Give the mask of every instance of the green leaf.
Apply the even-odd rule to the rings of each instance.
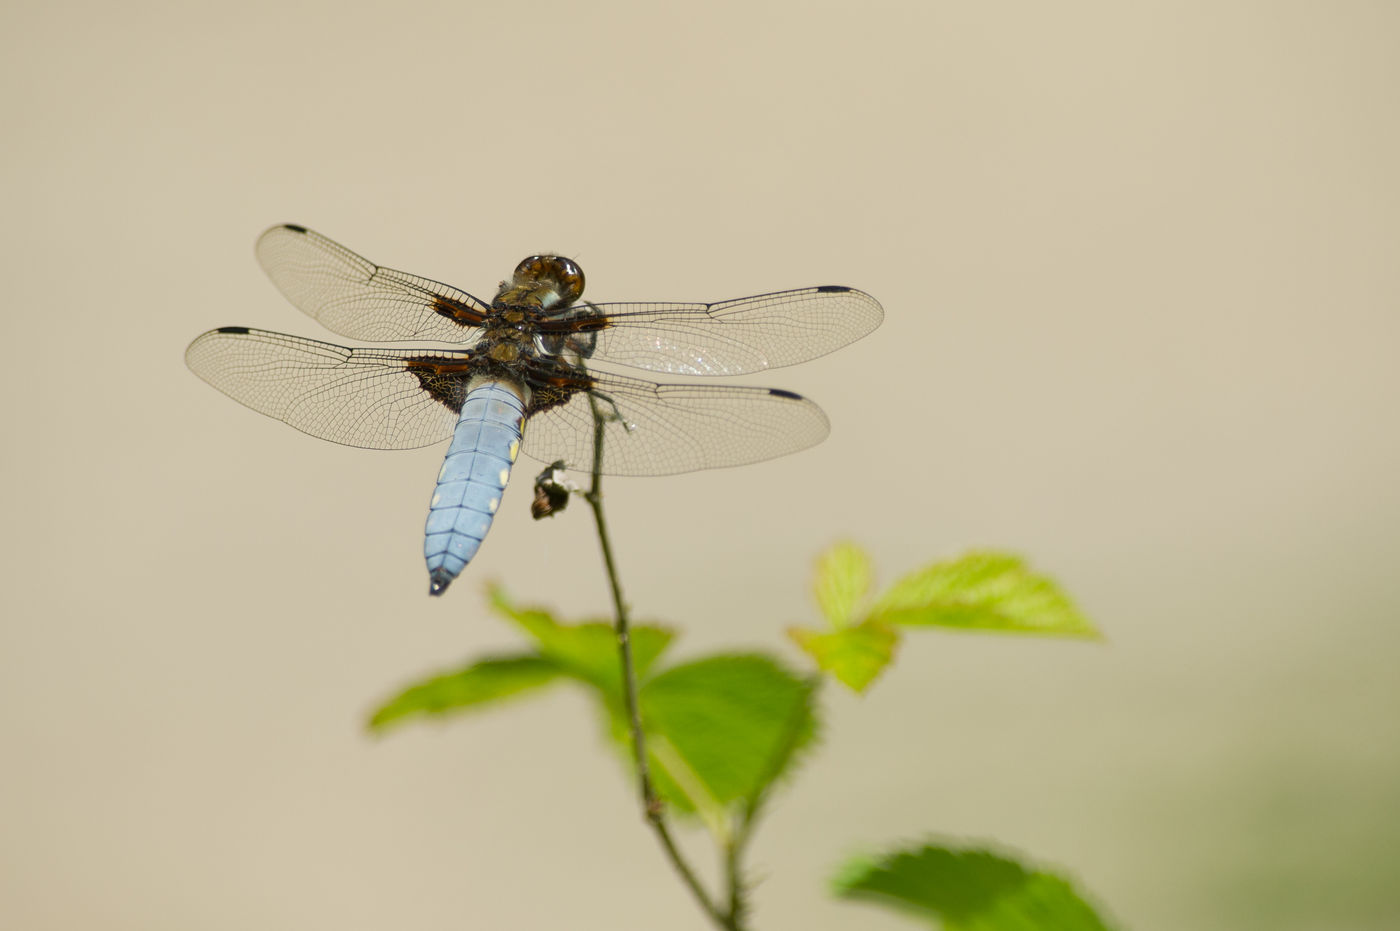
[[[1095,637],[1099,634],[1051,579],[1032,573],[1019,558],[1005,553],[972,553],[950,562],[938,563],[903,577],[878,599],[869,616],[883,623],[1053,635]]]
[[[1030,869],[1013,860],[985,850],[958,850],[932,844],[892,852],[876,858],[856,858],[846,863],[832,882],[833,892],[840,897],[874,901],[910,913],[932,923],[941,922],[945,931],[1107,931],[1108,926],[1065,879],[1048,872]]]
[[[853,543],[843,542],[834,545],[818,558],[814,583],[815,596],[822,613],[826,616],[833,628],[840,629],[854,624],[858,609],[871,588],[873,573],[868,555]]]
[[[520,608],[512,604],[501,588],[494,586],[488,591],[492,608],[518,625],[536,641],[540,654],[556,663],[563,672],[596,686],[613,699],[621,697],[621,670],[616,636],[612,624],[602,621],[590,621],[577,624],[561,624],[548,611],[537,608]],[[630,631],[634,666],[640,681],[671,641],[673,634],[668,629],[649,625],[632,625]]]
[[[879,621],[867,621],[860,624],[829,632],[817,631],[794,627],[788,629],[787,634],[797,645],[814,659],[820,669],[829,673],[856,692],[862,692],[891,663],[899,635],[894,629]]]
[[[369,718],[368,727],[372,730],[381,731],[408,718],[423,717],[446,714],[505,700],[548,684],[560,677],[562,671],[552,661],[531,655],[482,660],[459,670],[435,676],[407,688],[381,705]]]
[[[656,675],[644,685],[640,697],[643,722],[659,773],[656,785],[665,797],[682,811],[698,810],[711,814],[737,805],[751,812],[758,807],[766,790],[790,767],[798,751],[812,743],[817,731],[813,681],[804,680],[767,656],[754,653],[716,656],[672,667]]]

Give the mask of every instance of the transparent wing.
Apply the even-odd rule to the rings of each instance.
[[[575,318],[606,318],[596,331],[578,334],[574,340],[594,340],[590,358],[640,369],[679,375],[710,376],[742,374],[800,363],[839,349],[873,331],[884,317],[881,305],[868,293],[841,286],[822,286],[759,295],[710,304],[652,303],[608,303],[584,305],[575,311]]]
[[[528,455],[545,462],[563,460],[571,469],[586,472],[592,469],[594,444],[593,403],[604,416],[603,473],[611,475],[661,475],[754,463],[797,451],[819,443],[829,432],[828,420],[816,403],[790,392],[765,388],[701,385],[659,384],[591,371],[596,384],[591,392],[579,391],[565,402],[532,415],[525,426],[523,448]]]
[[[407,449],[430,445],[452,435],[466,384],[461,376],[442,374],[441,367],[461,364],[466,355],[453,352],[408,355],[375,349],[353,349],[284,334],[238,327],[227,327],[205,333],[193,341],[186,352],[186,362],[197,375],[238,402],[314,436],[345,445],[379,449]]]
[[[400,271],[379,267],[319,233],[292,224],[272,227],[259,238],[255,250],[259,262],[278,289],[296,306],[332,331],[349,338],[370,341],[431,340],[456,343],[474,341],[480,333],[476,329],[490,305],[451,286]]]

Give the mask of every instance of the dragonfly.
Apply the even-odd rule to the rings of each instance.
[[[186,350],[186,364],[204,381],[248,407],[321,439],[364,449],[413,449],[451,440],[430,502],[424,545],[431,595],[441,595],[474,557],[493,522],[518,454],[604,475],[665,475],[758,462],[808,448],[829,434],[829,421],[814,401],[780,388],[690,383],[660,384],[597,368],[594,363],[687,377],[732,376],[800,363],[836,350],[873,331],[884,314],[873,296],[846,286],[820,286],[768,293],[715,303],[583,302],[584,274],[576,261],[553,254],[524,258],[489,302],[438,281],[379,266],[303,225],[284,224],[268,229],[257,241],[256,257],[276,287],[293,305],[339,336],[377,346],[352,347],[242,326],[224,326],[199,335]]]

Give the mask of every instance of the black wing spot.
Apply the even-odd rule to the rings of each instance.
[[[293,232],[301,234],[305,234],[309,232],[306,227],[295,224],[284,224],[283,227]]]
[[[851,287],[830,285],[820,286],[815,289],[818,293],[846,293],[853,290]]]
[[[214,332],[222,334],[245,335],[251,331],[247,326],[228,326],[217,328]]]
[[[768,390],[770,395],[791,400],[803,400],[802,396],[796,393],[782,389],[770,388]]]

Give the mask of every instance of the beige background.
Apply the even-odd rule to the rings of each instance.
[[[871,290],[888,310],[883,328],[840,354],[747,381],[811,393],[832,416],[833,436],[813,452],[744,469],[609,486],[627,592],[639,611],[685,628],[678,657],[743,646],[784,650],[781,628],[815,616],[806,588],[813,555],[838,536],[868,545],[884,578],[977,544],[1015,548],[1064,582],[1109,635],[1104,645],[938,635],[913,636],[894,671],[864,701],[830,691],[826,747],[779,802],[755,848],[759,928],[907,928],[907,919],[826,899],[824,877],[843,854],[928,832],[995,840],[1073,871],[1129,929],[1386,929],[1400,923],[1400,744],[1396,714],[1400,285],[1400,8],[1391,3],[754,3],[156,4],[6,5],[0,19],[4,105],[4,518],[0,637],[0,926],[18,929],[704,928],[656,849],[581,697],[564,690],[492,714],[370,741],[359,726],[372,702],[411,677],[518,641],[481,607],[486,578],[575,616],[605,610],[606,593],[584,513],[536,526],[519,482],[470,574],[441,602],[426,597],[420,532],[441,449],[374,454],[315,441],[233,404],[184,370],[182,348],[203,329],[235,323],[323,336],[262,278],[250,246],[268,224],[300,221],[382,262],[487,294],[525,253],[559,249],[580,259],[595,299],[714,299],[832,281]]]

